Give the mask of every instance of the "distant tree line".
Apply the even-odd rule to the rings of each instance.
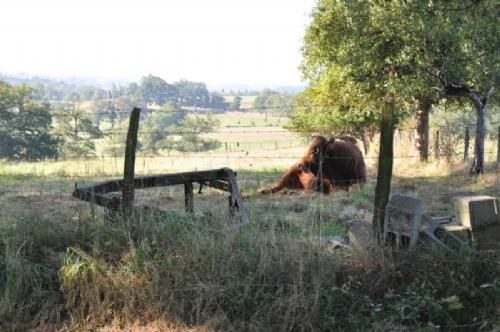
[[[143,107],[139,144],[139,149],[151,153],[157,153],[163,150],[173,150],[185,152],[199,152],[218,148],[221,143],[202,134],[215,131],[221,123],[209,113],[228,110],[241,111],[242,97],[237,95],[227,102],[221,94],[209,91],[204,83],[182,80],[171,84],[156,76],[149,75],[142,78],[139,83],[131,83],[125,86],[114,83],[109,91],[84,84],[80,85],[45,79],[8,79],[15,84],[0,81],[0,159],[17,160],[40,160],[46,158],[76,158],[111,152],[121,154],[125,138],[124,134],[129,110],[132,106]],[[281,94],[275,91],[267,89],[257,93],[253,106],[254,110],[271,115],[286,115],[292,112],[294,99],[292,95]],[[203,108],[204,116],[189,114]],[[96,150],[96,143],[100,143],[102,148]]]
[[[101,112],[89,112],[81,107],[84,102],[77,92],[67,96],[65,101],[51,106],[48,102],[37,101],[38,91],[24,84],[14,86],[0,80],[0,159],[37,161],[48,158],[79,158],[96,155],[96,140],[102,139],[115,149],[119,149],[118,155],[122,153],[125,140],[124,130],[120,130],[122,123],[126,121],[127,113],[117,111],[117,106],[113,103],[102,103],[103,107],[113,116],[103,117]],[[153,153],[163,150],[175,150],[185,152],[196,152],[214,149],[220,147],[220,142],[207,138],[202,135],[216,130],[220,123],[209,112],[203,116],[190,114],[181,108],[177,101],[168,101],[157,111],[144,110],[140,134],[140,150]],[[107,127],[113,134],[108,136],[100,129],[100,125]]]
[[[142,78],[139,83],[134,82],[127,85],[113,84],[109,90],[85,84],[71,84],[60,81],[39,78],[25,79],[19,79],[8,77],[8,81],[16,85],[25,84],[33,88],[32,93],[32,99],[36,101],[47,102],[58,104],[76,96],[82,102],[92,102],[97,103],[111,98],[120,100],[124,102],[132,102],[137,105],[156,105],[161,107],[168,102],[175,102],[181,106],[220,109],[224,110],[229,107],[229,103],[225,102],[223,95],[217,92],[210,92],[205,83],[182,80],[172,83],[168,83],[161,78],[150,74]]]

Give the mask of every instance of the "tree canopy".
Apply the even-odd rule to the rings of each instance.
[[[311,25],[307,28],[304,40],[302,71],[311,84],[298,100],[298,107],[290,125],[297,131],[315,129],[343,130],[347,127],[367,126],[377,120],[381,101],[389,96],[398,106],[400,117],[413,110],[416,102],[420,99],[436,100],[453,97],[468,97],[478,110],[487,103],[499,79],[499,53],[498,24],[499,10],[494,0],[447,1],[443,0],[433,1],[428,0],[390,1],[367,0],[361,1],[319,0],[313,10]]]
[[[40,104],[33,101],[32,96],[33,90],[24,85],[12,86],[0,80],[0,158],[14,159],[19,160],[39,160],[48,157],[53,157],[57,156],[57,150],[59,142],[51,133],[52,127],[52,119],[49,105],[45,104]]]
[[[174,101],[178,94],[178,90],[176,86],[169,84],[159,77],[154,76],[150,74],[147,76],[142,78],[140,86],[140,90],[145,103],[154,103],[158,105],[162,105],[169,101]],[[130,89],[133,91],[137,88],[134,84]]]

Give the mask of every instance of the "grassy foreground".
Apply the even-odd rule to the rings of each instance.
[[[159,192],[153,190],[137,195],[141,203],[173,206],[172,211],[162,216],[145,214],[131,221],[120,220],[112,224],[102,219],[102,211],[68,198],[72,187],[71,179],[4,174],[0,179],[3,190],[0,196],[0,331],[124,331],[391,331],[433,331],[440,330],[461,331],[490,330],[500,324],[500,262],[498,257],[465,249],[453,256],[431,248],[422,248],[415,254],[386,252],[382,250],[363,252],[335,248],[329,238],[346,234],[345,221],[354,218],[370,218],[375,180],[371,179],[366,187],[351,193],[339,192],[331,196],[313,195],[279,195],[262,197],[256,194],[257,188],[275,181],[279,173],[239,172],[239,182],[247,202],[251,224],[229,233],[225,229],[231,221],[227,215],[225,197],[210,191],[195,197],[196,214],[192,215],[182,213],[182,196],[175,189]],[[498,175],[490,174],[477,181],[461,175],[462,170],[455,168],[447,170],[430,165],[409,169],[400,164],[396,169],[392,190],[423,198],[427,209],[444,213],[450,211],[449,198],[456,194],[479,192],[499,196]],[[8,191],[21,188],[31,190],[34,194],[14,195]],[[51,190],[68,191],[57,194],[44,193],[48,185]]]
[[[232,233],[223,232],[225,224],[219,217],[205,217],[197,222],[187,215],[173,214],[162,218],[151,216],[112,225],[91,218],[79,224],[30,217],[18,218],[7,226],[2,226],[2,241],[0,245],[0,328],[5,331],[42,330],[92,330],[100,328],[123,328],[135,325],[137,330],[154,322],[170,329],[267,331],[314,330],[333,331],[417,329],[432,331],[440,326],[446,330],[477,330],[498,325],[499,281],[500,269],[497,259],[465,249],[455,257],[438,251],[421,251],[417,257],[397,256],[382,252],[362,253],[333,249],[325,242],[304,240],[279,220],[265,224],[254,224]]]

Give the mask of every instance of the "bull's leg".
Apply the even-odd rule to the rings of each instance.
[[[332,193],[336,191],[336,189],[328,179],[324,178],[323,179],[323,185],[326,192],[324,193]]]
[[[269,189],[264,189],[260,190],[260,194],[266,194],[275,193],[285,188],[296,189],[304,189],[298,178],[298,170],[296,165],[294,165],[285,173],[277,184],[273,187]]]

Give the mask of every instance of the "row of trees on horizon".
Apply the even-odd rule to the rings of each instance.
[[[118,99],[127,97],[128,101],[137,103],[137,106],[152,104],[161,106],[167,102],[175,102],[182,106],[193,106],[227,110],[239,110],[243,96],[251,96],[259,98],[252,106],[256,108],[262,108],[266,105],[276,106],[276,98],[272,101],[263,102],[262,97],[277,96],[287,97],[288,105],[293,94],[269,89],[255,90],[232,90],[209,91],[205,83],[185,80],[169,83],[160,77],[149,74],[143,77],[140,81],[127,84],[112,83],[109,90],[89,84],[85,81],[80,81],[74,79],[72,83],[53,79],[35,77],[29,78],[22,78],[0,74],[0,80],[15,85],[27,85],[33,89],[33,100],[44,102],[56,103],[71,100],[77,100],[83,102],[95,102],[111,98]],[[227,96],[232,97],[232,102],[225,101]]]
[[[210,94],[203,83],[183,81],[171,86],[160,78],[149,75],[141,80],[140,84],[133,83],[126,87],[116,86],[109,92],[114,98],[106,97],[102,91],[94,90],[94,95],[84,93],[89,88],[85,86],[73,86],[63,100],[49,100],[46,94],[48,90],[40,91],[25,84],[12,85],[0,80],[0,158],[15,160],[39,160],[44,158],[75,157],[96,155],[96,140],[104,139],[104,145],[99,152],[106,153],[120,151],[125,141],[124,128],[127,124],[128,112],[123,112],[135,105],[144,108],[139,149],[156,154],[161,150],[194,151],[204,151],[218,148],[221,143],[213,139],[204,138],[201,134],[217,130],[220,124],[208,111],[204,111],[202,116],[189,114],[199,106],[227,107],[223,109],[210,108],[211,111],[239,110],[242,98],[234,95],[232,101],[226,103],[222,97],[207,99]],[[259,111],[267,113],[283,112],[289,114],[292,110],[293,96],[280,94],[271,90],[264,90],[254,99],[253,106]],[[194,102],[210,100],[208,104]],[[103,128],[115,133],[108,135]],[[174,134],[182,131],[182,136]],[[77,91],[82,92],[83,98]]]

